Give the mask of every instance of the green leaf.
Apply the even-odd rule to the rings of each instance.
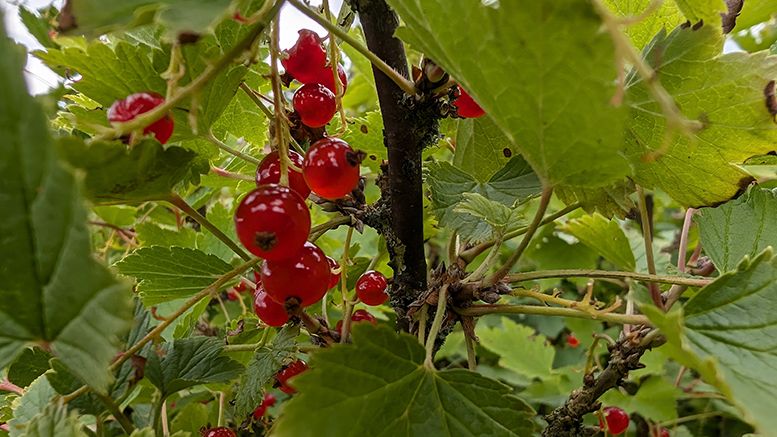
[[[29,386],[31,383],[50,368],[49,361],[52,358],[50,353],[38,347],[31,347],[25,349],[12,364],[8,367],[7,377],[10,382],[22,388]]]
[[[508,162],[512,152],[512,145],[493,121],[486,116],[473,119],[459,119],[456,134],[456,142],[453,165],[471,175],[478,182],[485,183]]]
[[[704,208],[700,210],[701,214],[695,218],[699,228],[699,233],[705,252],[722,273],[734,269],[744,256],[748,255],[752,258],[769,246],[777,249],[777,193],[754,186],[749,189],[747,193],[736,200],[715,208]]]
[[[629,241],[620,226],[618,220],[608,220],[600,214],[596,213],[576,219],[569,220],[563,225],[559,226],[559,229],[576,237],[582,243],[589,247],[611,262],[628,271],[636,271],[636,262]]]
[[[98,391],[105,391],[112,378],[106,367],[117,351],[114,346],[116,336],[129,327],[130,310],[125,295],[129,287],[116,281],[112,274],[93,258],[86,221],[86,213],[74,176],[60,165],[50,137],[47,120],[40,107],[28,94],[22,73],[25,52],[4,36],[4,28],[0,25],[0,81],[3,97],[0,101],[0,128],[2,135],[0,146],[0,196],[2,203],[0,210],[0,256],[3,265],[0,275],[0,368],[6,368],[29,342],[41,342],[49,345],[53,354],[58,357],[85,382]]]
[[[137,278],[140,282],[137,288],[145,305],[150,306],[178,298],[189,297],[206,288],[222,276],[232,270],[231,266],[217,257],[198,250],[178,247],[153,246],[141,248],[118,262],[116,266],[121,274]]]
[[[57,46],[50,36],[49,32],[56,29],[53,24],[59,12],[56,7],[52,5],[38,10],[35,12],[29,10],[22,5],[19,6],[19,17],[25,27],[35,38],[42,46],[52,48]]]
[[[188,150],[175,146],[164,148],[158,141],[151,139],[143,140],[130,148],[119,142],[95,142],[88,146],[82,139],[74,137],[65,137],[60,140],[60,147],[70,164],[86,171],[86,192],[89,198],[97,202],[117,202],[129,203],[169,196],[174,186],[183,180],[198,181],[199,175],[209,172],[208,161]]]
[[[191,228],[184,227],[175,230],[163,227],[157,224],[150,222],[144,222],[136,225],[135,228],[139,240],[143,246],[152,246],[156,245],[163,246],[178,246],[190,248],[197,248],[197,242],[199,234]]]
[[[101,206],[93,207],[92,211],[100,217],[105,223],[124,228],[129,228],[133,226],[136,220],[137,208],[124,205],[112,205],[108,206]]]
[[[85,432],[83,423],[79,419],[78,414],[74,412],[68,413],[67,407],[61,403],[51,403],[39,414],[34,417],[28,424],[24,433],[20,436],[27,437],[88,437],[89,434]]]
[[[556,185],[601,186],[626,174],[629,168],[621,153],[626,108],[613,106],[609,101],[615,93],[614,47],[611,38],[600,30],[602,23],[590,2],[579,0],[559,0],[551,2],[522,2],[506,1],[485,3],[479,0],[388,0],[389,4],[398,12],[406,26],[397,30],[397,35],[435,61],[461,84],[502,130],[516,151],[520,152],[542,180]]]
[[[751,259],[747,257],[738,265],[736,270],[724,274],[701,290],[687,302],[684,308],[684,318],[680,319],[682,312],[678,311],[663,315],[646,307],[642,309],[668,338],[667,354],[682,364],[697,369],[708,384],[712,384],[740,410],[746,420],[757,428],[760,434],[766,436],[777,436],[777,419],[771,407],[774,394],[777,389],[777,331],[777,314],[773,310],[777,293],[777,258],[772,257],[772,250],[768,249]]]
[[[416,436],[422,435],[447,436],[489,435],[494,436],[530,436],[535,427],[529,417],[535,413],[520,399],[509,394],[511,389],[503,384],[463,369],[436,371],[424,367],[424,349],[415,337],[395,333],[393,328],[383,325],[375,327],[365,322],[353,326],[354,345],[336,345],[329,349],[323,349],[312,356],[311,369],[295,378],[293,383],[300,393],[287,403],[274,428],[275,435],[301,437],[319,435],[324,428],[331,437],[353,435],[354,429],[365,435]]]
[[[736,26],[732,33],[735,33],[771,19],[776,9],[777,11],[777,1],[773,0],[749,0],[744,3],[742,9],[738,17]]]
[[[678,419],[677,400],[684,397],[682,391],[660,376],[653,375],[642,382],[635,396],[631,396],[614,389],[606,392],[600,399],[604,405],[617,405],[628,413],[638,413],[642,416],[654,422],[664,422]]]
[[[176,392],[199,384],[216,383],[226,383],[237,378],[243,368],[241,364],[225,356],[219,356],[225,345],[218,340],[206,337],[194,337],[163,343],[160,349],[161,355],[157,353],[149,353],[145,369],[145,375],[162,393],[164,397]]]
[[[727,11],[726,3],[722,0],[674,0],[676,5],[689,21],[694,24],[703,20],[708,26],[719,23],[720,19],[719,13]]]
[[[659,32],[662,28],[673,29],[687,20],[679,10],[674,1],[663,1],[659,7],[649,15],[641,20],[629,26],[625,29],[633,45],[640,50],[651,41],[655,34]],[[630,17],[641,16],[650,5],[652,0],[604,0],[603,3],[615,14],[620,17]]]
[[[734,197],[748,186],[753,179],[747,172],[735,165],[754,155],[764,154],[772,150],[777,139],[777,128],[765,102],[764,89],[777,74],[777,59],[767,57],[764,52],[754,54],[736,53],[721,55],[724,39],[719,28],[705,25],[696,30],[680,27],[669,35],[661,31],[645,50],[643,56],[658,72],[658,78],[686,117],[700,120],[705,127],[690,139],[677,132],[673,133],[669,143],[665,142],[666,121],[659,106],[641,78],[633,74],[627,79],[627,97],[632,115],[626,138],[628,157],[636,170],[634,181],[645,187],[659,187],[681,205],[696,207],[717,205]]]
[[[22,396],[14,400],[12,404],[13,412],[13,419],[8,421],[11,437],[17,437],[22,433],[31,420],[45,409],[57,394],[44,375],[37,379],[24,391]]]
[[[382,116],[380,111],[372,111],[361,117],[350,118],[348,128],[340,138],[347,142],[354,150],[362,150],[367,154],[367,158],[363,161],[361,165],[366,166],[375,174],[379,172],[381,161],[388,159],[387,149],[384,143],[383,132],[384,128],[383,123]],[[339,132],[340,126],[340,120],[338,115],[332,120],[331,125],[328,129],[331,132]]]
[[[299,333],[299,324],[282,328],[274,339],[271,347],[263,347],[257,350],[255,355],[248,365],[243,375],[236,395],[235,414],[240,423],[258,407],[263,400],[264,387],[272,378],[275,374],[279,372],[284,364],[288,364],[290,358],[293,358],[296,351],[296,337]]]
[[[216,202],[207,212],[207,219],[234,241],[238,241],[234,223],[234,211],[225,207],[221,202]],[[206,229],[203,228],[197,247],[204,252],[215,255],[225,261],[229,261],[236,256],[233,250],[228,247],[225,243]]]
[[[541,192],[541,184],[529,165],[519,156],[515,156],[486,183],[479,183],[469,174],[445,162],[427,164],[427,176],[426,180],[430,187],[432,194],[432,204],[431,211],[436,217],[440,225],[458,229],[462,238],[478,241],[488,238],[490,234],[490,226],[481,220],[468,214],[457,213],[453,211],[464,198],[463,193],[474,193],[482,195],[489,200],[498,202],[506,206],[512,206],[515,202],[524,200]]]
[[[106,3],[99,0],[68,0],[69,11],[64,14],[70,19],[74,20],[75,25],[68,29],[78,33],[92,36],[96,36],[123,28],[131,28],[154,22],[162,24],[169,28],[173,32],[185,30],[196,32],[201,32],[216,24],[220,20],[231,15],[233,11],[230,7],[232,0],[167,0],[163,2],[152,0],[133,0]]]
[[[477,334],[480,339],[480,345],[500,356],[499,362],[500,366],[505,367],[529,378],[539,378],[545,380],[551,379],[555,376],[552,369],[555,356],[555,348],[547,342],[545,337],[536,333],[531,327],[520,325],[506,317],[501,317],[502,328],[492,327],[477,330]]]
[[[453,212],[467,214],[482,219],[493,228],[495,233],[505,234],[528,224],[523,218],[523,215],[516,209],[508,207],[496,201],[492,201],[477,193],[463,193],[464,199],[453,210]]]
[[[209,416],[208,411],[208,407],[199,402],[193,402],[188,404],[179,411],[171,423],[170,430],[173,433],[181,431],[190,433],[192,435],[199,435],[199,430],[204,424],[208,423]]]
[[[55,358],[51,361],[52,369],[45,374],[52,388],[60,395],[66,395],[71,393],[78,389],[83,385],[78,378],[69,371],[60,360]],[[87,414],[98,415],[107,410],[100,400],[92,393],[88,392],[77,397],[68,403],[70,408],[77,409],[82,414]]]
[[[629,179],[624,179],[613,183],[604,187],[592,188],[568,187],[559,187],[555,192],[558,198],[563,201],[566,205],[570,205],[576,202],[580,202],[582,209],[590,214],[597,212],[607,218],[617,217],[623,220],[629,212],[636,208],[636,205],[630,197],[636,190],[634,183]]]

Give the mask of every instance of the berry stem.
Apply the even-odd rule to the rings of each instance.
[[[482,243],[469,249],[463,251],[458,255],[458,259],[464,262],[465,265],[471,263],[476,257],[495,244],[497,240],[491,240]],[[540,227],[552,222],[561,217],[581,207],[581,203],[576,202],[556,212],[545,217],[540,224]],[[508,233],[504,236],[504,240],[506,241],[526,233],[529,227],[527,226]]]
[[[693,208],[687,208],[680,237],[678,260],[678,268],[683,274],[686,270],[686,258],[688,239],[690,227],[692,221],[692,217],[696,210]]]
[[[347,32],[309,8],[299,0],[287,0],[304,14],[311,18],[328,31],[350,45],[372,62],[373,65],[389,77],[394,82],[406,93],[410,95],[420,94],[414,84],[405,78],[356,39],[350,36]],[[336,65],[333,73],[337,76]]]
[[[99,393],[95,393],[96,397],[101,401],[121,427],[127,435],[131,435],[135,431],[135,427],[125,414],[121,411],[117,405],[111,397],[104,394]]]
[[[241,83],[240,87],[257,106],[263,113],[268,119],[273,119],[274,115],[273,114],[262,101],[259,96],[260,94],[248,87],[245,83]]]
[[[349,261],[349,253],[353,230],[353,227],[349,227],[344,245],[344,251],[340,261],[341,270],[340,275],[342,302],[344,306],[348,303],[347,290],[347,268]],[[344,319],[343,322],[344,328],[344,332],[348,332],[347,329],[349,320]]]
[[[684,285],[698,287],[703,287],[712,282],[712,280],[681,277],[663,276],[630,272],[599,270],[577,269],[566,269],[562,270],[545,270],[517,273],[505,276],[505,280],[510,283],[529,281],[540,279],[557,278],[580,277],[621,279],[632,279],[652,283],[662,283]]]
[[[215,166],[211,166],[211,170],[217,175],[223,177],[240,180],[251,181],[255,180],[254,176],[247,175],[231,172]]]
[[[352,216],[341,216],[320,225],[311,228],[310,235],[307,241],[314,242],[319,238],[326,232],[330,230],[335,229],[339,226],[352,223]]]
[[[615,313],[606,313],[594,314],[574,308],[558,307],[552,307],[536,305],[475,305],[475,306],[464,308],[452,307],[457,314],[464,316],[480,317],[489,314],[529,314],[547,316],[555,316],[595,320],[611,323],[641,325],[652,326],[648,318],[642,315],[627,315]]]
[[[213,283],[195,295],[175,311],[140,340],[126,351],[123,355],[109,367],[112,372],[118,369],[123,363],[129,359],[144,346],[159,335],[178,318],[204,298],[214,295],[222,287],[228,282],[261,262],[261,258],[254,258],[249,261],[237,267],[231,271],[225,274]],[[71,393],[62,397],[62,402],[67,403],[79,396],[88,392],[90,388],[85,385]]]
[[[653,252],[652,241],[652,222],[647,210],[645,195],[642,187],[637,185],[637,189],[642,229],[646,253],[646,259],[649,274],[656,275],[656,271]],[[651,297],[656,306],[663,310],[664,308],[660,290],[657,283],[651,282],[649,286]]]
[[[443,321],[447,306],[447,292],[448,284],[444,284],[439,291],[437,309],[428,337],[426,339],[426,357],[424,363],[424,365],[427,369],[434,370],[433,358],[435,342]]]
[[[425,346],[425,339],[429,304],[424,303],[420,311],[420,315],[418,331],[418,339],[422,346]]]
[[[468,370],[475,372],[477,367],[477,362],[474,347],[474,341],[466,332],[464,334],[465,338],[467,353]]]
[[[279,154],[280,174],[279,185],[289,187],[289,177],[288,173],[289,169],[288,144],[285,140],[286,136],[286,129],[288,126],[285,122],[285,105],[281,87],[281,82],[278,67],[278,58],[280,53],[279,46],[279,36],[280,18],[278,15],[274,21],[272,27],[270,50],[271,58],[270,75],[273,93],[274,107],[274,115],[275,137],[277,147]]]
[[[534,218],[532,222],[527,229],[525,234],[518,247],[506,262],[498,271],[484,279],[483,283],[484,287],[490,287],[507,275],[512,268],[517,262],[529,244],[534,234],[542,222],[543,217],[551,198],[553,191],[553,186],[544,183],[539,206]]]
[[[252,257],[249,255],[217,227],[198,212],[182,199],[179,195],[172,193],[167,201],[182,210],[198,223],[209,231],[242,258],[246,261],[251,261]]]
[[[215,145],[219,148],[250,163],[254,164],[258,166],[262,162],[258,159],[228,146],[221,141],[217,139],[211,131],[200,136],[201,139],[208,141]]]
[[[276,0],[267,8],[262,8],[261,15],[257,17],[257,24],[223,56],[206,67],[202,73],[186,86],[181,88],[171,96],[167,96],[164,103],[147,112],[139,115],[132,120],[125,123],[116,123],[111,129],[102,129],[100,134],[89,141],[96,141],[117,138],[136,130],[141,129],[157,120],[179,105],[186,97],[200,91],[224,69],[233,64],[233,61],[237,58],[256,41],[278,12],[286,0]]]
[[[472,272],[469,276],[462,280],[462,282],[472,282],[481,279],[499,259],[499,252],[504,239],[503,235],[499,233],[492,248],[486,258],[475,271]]]

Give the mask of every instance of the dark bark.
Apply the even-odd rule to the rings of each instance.
[[[377,228],[384,235],[391,260],[390,264],[394,271],[394,278],[391,291],[392,305],[397,312],[399,328],[406,331],[408,327],[404,317],[407,308],[427,286],[423,233],[422,149],[438,138],[438,121],[419,108],[412,109],[406,103],[410,98],[384,73],[373,67],[377,91],[384,124],[384,141],[388,151],[388,190],[384,193],[383,204],[388,207],[388,215]],[[352,0],[350,4],[359,14],[368,48],[403,76],[409,79],[408,65],[403,43],[392,36],[399,24],[397,16],[383,0]]]

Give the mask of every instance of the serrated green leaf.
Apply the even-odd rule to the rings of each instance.
[[[0,172],[3,176],[0,180],[0,257],[3,261],[0,278],[0,368],[5,368],[22,350],[28,342],[41,342],[49,345],[53,354],[59,357],[82,379],[98,391],[105,391],[112,378],[106,367],[115,355],[115,337],[129,327],[130,314],[125,294],[128,288],[124,283],[119,283],[107,269],[93,258],[86,221],[86,213],[74,176],[59,163],[56,148],[52,145],[46,118],[38,104],[28,94],[22,73],[25,52],[5,37],[4,27],[0,25],[0,83],[4,84],[0,102]]]
[[[740,163],[752,156],[772,151],[777,140],[777,127],[765,103],[764,89],[777,74],[777,58],[769,57],[763,52],[754,54],[732,53],[721,55],[724,39],[719,28],[705,25],[696,30],[680,27],[667,36],[666,31],[660,32],[643,53],[644,59],[656,69],[662,85],[673,98],[685,116],[702,122],[704,128],[690,139],[677,132],[672,135],[670,143],[665,142],[666,120],[642,79],[632,73],[627,80],[627,98],[632,115],[626,138],[628,157],[636,170],[634,182],[646,187],[659,187],[681,205],[696,207],[717,205],[730,199],[746,188],[754,178],[733,163]]]
[[[498,382],[463,369],[436,371],[424,367],[424,349],[415,337],[395,333],[393,328],[383,325],[375,327],[367,323],[358,323],[353,328],[354,345],[336,345],[329,349],[323,349],[312,356],[311,369],[294,378],[294,384],[300,393],[290,400],[274,427],[274,434],[280,437],[290,436],[299,437],[319,435],[323,428],[332,437],[353,435],[354,429],[365,435],[404,436],[466,436],[479,435],[502,436],[529,436],[535,428],[529,417],[535,413],[520,399],[509,394],[511,389]]]
[[[670,356],[682,364],[697,369],[708,384],[712,384],[738,408],[745,419],[756,427],[761,435],[772,437],[777,436],[777,417],[773,413],[771,400],[777,388],[777,348],[775,328],[777,324],[777,315],[773,310],[777,293],[777,258],[772,257],[772,249],[767,249],[752,259],[747,257],[738,265],[736,270],[724,274],[702,289],[685,304],[683,319],[680,311],[662,315],[651,309],[641,308],[661,329],[668,341],[667,351]]]
[[[144,222],[136,225],[135,230],[138,236],[137,237],[143,246],[152,246],[156,245],[163,246],[177,246],[189,248],[197,248],[197,241],[200,234],[190,228],[185,227],[175,230],[163,227],[158,224],[150,222]]]
[[[174,145],[165,149],[158,141],[151,139],[143,140],[130,148],[119,142],[95,142],[88,146],[82,139],[74,137],[63,137],[60,141],[60,148],[71,165],[86,171],[85,185],[88,197],[97,202],[113,202],[120,201],[128,203],[169,196],[174,186],[183,180],[198,181],[199,175],[209,172],[208,161],[189,151]]]
[[[293,325],[282,328],[274,339],[271,347],[264,347],[257,350],[255,356],[249,363],[239,385],[236,397],[235,414],[240,423],[259,406],[263,399],[264,387],[275,374],[279,372],[284,364],[288,364],[296,351],[296,337],[299,333],[299,325]]]
[[[505,367],[529,378],[537,378],[548,380],[555,377],[552,367],[555,354],[555,348],[547,342],[545,337],[536,333],[531,327],[520,325],[506,317],[501,317],[502,328],[492,327],[477,330],[477,334],[480,339],[480,345],[500,356],[499,362],[500,366]]]
[[[608,218],[617,217],[623,220],[629,212],[636,208],[636,205],[631,198],[630,195],[636,192],[636,188],[633,182],[629,179],[624,179],[615,182],[604,187],[592,188],[570,187],[559,187],[555,192],[558,198],[568,205],[570,205],[576,202],[580,202],[582,209],[590,214],[597,212],[602,215]]]
[[[132,254],[119,261],[116,266],[121,274],[137,278],[140,282],[137,287],[146,306],[150,306],[178,298],[188,297],[206,288],[222,276],[232,270],[232,266],[218,258],[198,250],[187,248],[154,246],[139,249]]]
[[[91,36],[96,36],[123,28],[131,28],[154,22],[162,24],[169,28],[172,32],[187,30],[195,32],[201,32],[213,26],[222,19],[231,15],[233,10],[229,7],[233,0],[169,0],[162,2],[151,0],[131,0],[120,2],[110,2],[106,3],[99,0],[68,0],[69,10],[66,16],[75,22],[71,32]]]
[[[674,0],[675,4],[689,21],[694,24],[702,20],[709,25],[719,24],[721,12],[725,13],[727,9],[726,3],[722,0]]]
[[[679,10],[673,1],[663,1],[660,6],[649,15],[637,22],[627,26],[625,30],[633,45],[640,50],[651,41],[655,34],[659,32],[662,28],[673,29],[687,20]],[[651,4],[651,0],[604,0],[603,3],[614,13],[620,17],[631,17],[640,16]]]
[[[596,212],[595,214],[573,219],[560,226],[559,229],[573,236],[611,262],[628,271],[636,271],[636,262],[629,241],[620,226],[618,220],[608,220]]]
[[[27,437],[88,437],[83,424],[75,412],[69,413],[67,407],[61,403],[51,403],[41,413],[37,415],[28,423],[24,433],[20,436]]]
[[[528,224],[523,218],[523,215],[516,209],[508,207],[496,201],[492,201],[477,193],[463,193],[464,199],[453,210],[453,212],[467,214],[482,219],[494,229],[494,233],[504,234],[508,233]]]
[[[52,357],[50,353],[38,347],[30,347],[25,349],[9,367],[6,376],[10,382],[22,388],[28,387],[31,383],[50,368],[49,361]]]
[[[361,117],[350,118],[347,130],[341,137],[345,141],[355,150],[362,150],[367,154],[367,158],[363,161],[361,165],[366,166],[376,175],[379,171],[380,165],[382,161],[388,159],[387,149],[384,143],[383,131],[384,129],[381,111],[372,111]],[[339,132],[340,126],[340,119],[336,116],[332,121],[328,131],[333,132]]]
[[[734,269],[744,256],[748,255],[752,258],[769,246],[777,249],[777,193],[754,186],[749,189],[746,194],[734,201],[715,208],[702,208],[699,215],[694,218],[699,227],[699,233],[705,252],[722,273]]]
[[[407,27],[397,29],[397,35],[432,59],[461,84],[503,131],[510,141],[543,180],[555,185],[600,186],[625,175],[628,169],[625,159],[617,152],[622,148],[623,130],[627,109],[608,103],[615,92],[614,48],[611,38],[600,30],[602,21],[590,3],[580,0],[565,0],[549,2],[484,2],[477,0],[388,0],[389,4],[398,12]]]
[[[605,405],[616,405],[630,414],[635,412],[654,422],[665,422],[678,419],[677,401],[683,397],[683,392],[661,376],[654,375],[641,382],[636,395],[632,396],[623,393],[617,390],[610,390],[605,393],[600,400]]]
[[[481,117],[473,119],[459,119],[456,134],[456,142],[453,165],[471,175],[478,182],[485,183],[508,162],[512,153],[512,145],[507,139],[496,124],[489,117]]]
[[[225,383],[237,378],[243,368],[241,364],[225,356],[219,356],[225,346],[222,341],[206,337],[194,337],[185,339],[176,340],[162,344],[159,353],[149,353],[145,369],[145,375],[162,393],[164,397],[183,389],[201,384],[214,383]]]
[[[37,379],[23,392],[22,396],[17,398],[12,402],[13,414],[13,419],[8,421],[11,437],[16,437],[21,435],[28,424],[36,415],[43,412],[46,407],[54,398],[57,394],[55,390],[50,385],[46,377],[42,375]]]
[[[207,211],[207,219],[234,241],[238,241],[234,224],[234,213],[218,201]],[[233,250],[228,247],[225,243],[206,229],[202,229],[202,237],[198,239],[197,247],[204,252],[218,256],[221,260],[228,261],[232,259],[236,256]]]
[[[440,226],[448,226],[458,230],[462,238],[474,241],[484,240],[490,236],[490,227],[485,222],[468,214],[454,213],[454,209],[464,198],[463,193],[477,193],[489,200],[498,202],[506,206],[512,206],[516,201],[520,201],[537,194],[541,191],[541,184],[532,169],[520,156],[514,157],[486,183],[479,183],[469,174],[445,162],[427,164],[427,174],[426,181],[429,185],[432,193],[431,211],[439,222]]]

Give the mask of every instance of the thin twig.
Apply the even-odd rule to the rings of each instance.
[[[460,315],[477,317],[489,314],[531,314],[549,316],[556,316],[578,318],[592,320],[598,320],[611,323],[641,325],[652,325],[646,316],[640,315],[626,315],[614,313],[608,313],[594,314],[576,309],[572,308],[563,308],[532,305],[477,305],[466,308],[461,308],[453,307],[454,311]]]
[[[647,211],[646,200],[643,188],[637,184],[637,189],[639,201],[639,207],[642,225],[643,236],[646,252],[646,258],[648,270],[651,275],[656,275],[656,270],[654,261],[651,230],[652,228],[650,218]],[[651,297],[656,306],[663,310],[664,306],[660,290],[657,283],[651,282],[649,286]]]
[[[510,274],[504,278],[509,282],[522,282],[540,279],[557,278],[582,277],[604,278],[629,279],[652,283],[661,283],[685,285],[698,287],[702,287],[712,282],[712,280],[681,277],[674,277],[645,274],[630,272],[598,270],[575,269],[569,269],[565,270],[549,270]]]
[[[258,166],[262,161],[258,159],[228,146],[221,141],[217,139],[211,131],[209,132],[205,134],[200,136],[201,139],[208,141],[215,145],[226,152],[242,159],[250,163]]]
[[[447,292],[448,284],[444,284],[439,291],[437,309],[428,337],[426,339],[426,357],[423,365],[428,369],[434,369],[433,359],[435,342],[443,321],[447,306]]]
[[[466,333],[464,333],[466,345],[467,353],[468,370],[472,371],[476,371],[477,367],[477,363],[474,346],[474,340]]]
[[[249,97],[260,109],[264,114],[264,115],[270,119],[273,119],[274,117],[273,113],[264,105],[259,97],[260,94],[253,90],[248,87],[245,83],[241,83],[240,87]]]

